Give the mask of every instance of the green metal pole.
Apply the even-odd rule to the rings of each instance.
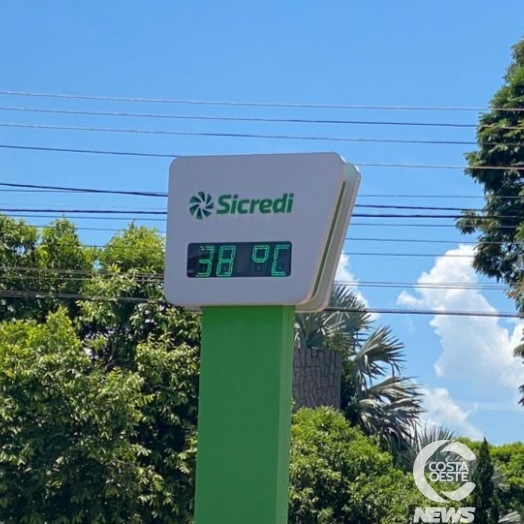
[[[287,306],[253,307],[206,307],[203,311],[196,481],[195,524],[287,524],[292,383],[294,307]]]

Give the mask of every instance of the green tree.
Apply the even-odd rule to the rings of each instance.
[[[489,450],[494,469],[493,482],[496,496],[500,504],[500,510],[501,514],[524,514],[524,443],[520,442],[496,446],[490,445]],[[463,442],[478,456],[481,443],[463,438],[459,439]]]
[[[517,511],[524,514],[524,443],[520,442],[496,446],[491,446],[490,452],[494,465],[501,478],[499,485],[498,495],[504,510],[509,511]]]
[[[492,110],[480,117],[477,133],[477,150],[466,155],[469,167],[465,172],[482,186],[485,194],[485,203],[481,212],[465,211],[465,217],[458,222],[459,229],[465,234],[478,233],[479,237],[473,263],[476,270],[513,286],[521,282],[524,275],[521,262],[523,254],[522,238],[524,231],[522,224],[524,216],[523,191],[524,149],[522,145],[524,135],[524,39],[513,48],[513,61],[506,72],[505,83],[495,95],[491,103]]]
[[[513,47],[513,60],[507,70],[504,84],[498,91],[491,102],[492,109],[480,117],[477,132],[477,150],[466,155],[468,167],[465,172],[484,188],[485,202],[482,211],[465,210],[457,225],[464,234],[478,234],[478,238],[473,261],[473,266],[478,272],[508,284],[510,288],[509,294],[520,310],[524,312],[524,206],[524,38]],[[515,356],[524,358],[523,345],[515,350]],[[522,395],[521,402],[524,406],[524,385],[519,389]]]
[[[357,522],[361,524],[399,524],[411,521],[415,507],[425,505],[424,499],[415,488],[412,477],[394,468],[391,455],[380,450],[378,443],[374,438],[364,436],[359,429],[351,427],[343,415],[329,408],[300,409],[293,418],[290,478],[291,484],[289,518],[290,524],[325,524]]]
[[[472,506],[476,508],[475,515],[475,522],[478,524],[498,524],[498,513],[494,522],[492,519],[493,515],[494,497],[494,481],[493,483],[494,470],[489,451],[489,447],[485,438],[479,448],[474,470],[472,476],[472,481],[476,486],[471,496]]]
[[[61,305],[65,305],[69,310],[71,318],[77,313],[76,299],[58,301],[45,297],[49,294],[80,294],[83,284],[92,269],[94,250],[84,247],[77,234],[75,225],[65,219],[59,219],[44,227],[40,233],[35,226],[28,225],[22,220],[16,220],[0,215],[0,320],[28,318],[43,321],[51,311],[55,311]]]
[[[86,522],[144,522],[139,516],[140,496],[160,489],[160,480],[153,469],[141,467],[139,457],[149,451],[133,440],[141,416],[141,408],[147,400],[140,392],[142,382],[138,376],[119,371],[105,373],[92,365],[64,312],[60,311],[51,315],[45,325],[29,321],[19,321],[1,325],[0,337],[0,520],[7,523]]]
[[[70,221],[59,220],[40,231],[23,223],[0,217],[0,232],[4,241],[0,247],[3,275],[0,284],[5,289],[29,294],[28,298],[17,296],[0,302],[1,320],[32,319],[31,329],[44,329],[46,316],[59,310],[70,318],[69,338],[64,336],[62,342],[78,354],[86,383],[103,398],[106,381],[116,385],[118,377],[124,377],[136,386],[132,393],[123,384],[116,387],[136,418],[129,432],[119,434],[119,417],[108,407],[104,413],[115,421],[112,427],[108,418],[104,434],[122,441],[127,454],[117,460],[137,485],[128,492],[133,501],[117,496],[110,505],[97,490],[78,482],[78,488],[95,499],[77,499],[80,522],[96,522],[95,513],[84,514],[88,507],[95,511],[99,501],[105,509],[101,515],[109,522],[189,522],[192,511],[194,461],[195,457],[198,380],[198,347],[200,334],[199,317],[163,302],[162,278],[163,266],[163,239],[157,231],[132,225],[112,238],[104,248],[94,250],[83,245]],[[54,337],[48,351],[57,351],[58,365],[46,371],[46,381],[54,381],[54,395],[64,395],[63,421],[78,419],[73,402],[67,395],[72,391],[79,406],[90,398],[55,376],[64,373],[65,361],[59,359],[69,354]],[[5,511],[14,511],[15,504],[21,512],[9,522],[23,522],[22,518],[28,518],[27,507],[14,494],[15,470],[5,470],[5,478],[12,482],[5,486]],[[34,461],[29,465],[36,470],[47,443],[45,429],[41,444],[26,431],[19,434],[19,448],[24,447]],[[50,518],[49,485],[25,480],[18,487],[29,496],[45,500],[38,511]],[[117,472],[92,465],[90,482],[101,486],[124,485]],[[14,396],[11,403],[29,418],[40,409],[41,396]],[[79,462],[65,462],[62,471],[67,471],[73,481],[83,470]],[[68,454],[75,444],[65,438],[60,453]],[[98,429],[95,422],[89,418],[84,425],[85,431]],[[77,489],[65,479],[63,491],[71,490],[74,499]],[[51,298],[50,294],[73,294],[73,299]],[[22,375],[16,375],[14,384],[21,388]],[[76,295],[92,297],[96,300],[77,300]],[[103,443],[99,442],[100,453],[105,454]],[[65,516],[73,518],[73,509]],[[2,428],[8,432],[6,419]],[[5,378],[13,376],[9,369]]]
[[[134,369],[113,368],[108,370],[89,357],[64,310],[51,314],[46,323],[19,321],[1,324],[0,332],[0,521],[7,523],[120,523],[187,523],[191,520],[196,436],[196,409],[198,368],[197,349],[189,346],[170,347],[169,341],[161,340],[140,344],[136,350]]]
[[[200,325],[198,317],[180,308],[176,308],[165,303],[163,299],[163,282],[162,278],[164,258],[163,242],[157,230],[142,227],[138,228],[131,224],[127,229],[115,235],[97,254],[97,267],[93,277],[84,283],[83,295],[96,297],[100,300],[81,302],[76,322],[80,336],[88,343],[93,352],[94,357],[104,362],[108,368],[116,365],[130,367],[134,365],[135,351],[139,344],[151,338],[167,337],[172,347],[186,342],[193,346],[198,346],[200,334]]]

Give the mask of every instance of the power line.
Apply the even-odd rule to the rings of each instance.
[[[398,309],[376,308],[366,308],[365,312],[372,314],[415,315],[448,316],[473,317],[504,318],[516,318],[521,319],[522,317],[518,314],[506,312],[489,312],[457,311],[430,310],[424,309],[416,310],[418,309]],[[323,311],[332,312],[358,312],[359,310],[332,307],[328,307]]]
[[[36,146],[15,145],[9,144],[0,144],[0,148],[4,149],[25,150],[68,153],[83,154],[113,155],[120,156],[142,157],[159,158],[167,158],[172,159],[181,155],[162,153],[132,152],[130,151],[114,151],[91,149],[60,148],[56,147]]]
[[[39,213],[46,214],[53,213],[76,214],[80,213],[100,215],[113,215],[117,214],[128,215],[158,215],[167,216],[167,210],[154,209],[150,210],[136,209],[124,210],[126,209],[87,209],[65,208],[0,208],[0,212],[5,213]],[[442,219],[459,219],[464,218],[464,215],[436,214],[406,214],[384,213],[373,214],[369,213],[353,213],[351,217],[358,218],[372,218],[417,219],[421,218]],[[474,217],[478,220],[507,219],[519,219],[524,218],[520,215],[486,215]],[[400,206],[378,206],[381,207],[391,207],[395,209],[440,209],[442,208],[420,207],[408,206],[404,207]],[[360,207],[376,207],[374,206],[357,206]]]
[[[386,222],[382,223],[374,223],[352,222],[350,226],[367,227],[399,227],[404,228],[409,227],[432,228],[452,228],[456,230],[456,226],[453,224],[437,224],[429,223],[415,224],[409,223],[395,224]],[[510,226],[498,225],[496,229],[514,229],[518,226]]]
[[[5,212],[6,217],[23,219],[28,218],[51,219],[73,218],[71,217],[67,217],[63,214],[46,214],[47,212],[35,214],[26,213],[22,214],[15,212]],[[117,221],[133,221],[133,217],[123,216],[99,216],[94,214],[83,216],[75,216],[75,220],[94,220]],[[153,218],[145,216],[141,216],[140,221],[143,222],[160,222],[165,224],[166,220],[165,218]]]
[[[510,287],[496,284],[470,283],[443,283],[439,284],[427,283],[417,283],[386,281],[379,281],[335,280],[335,284],[340,284],[351,287],[369,288],[420,289],[453,290],[478,291],[507,291]],[[4,275],[3,277],[8,279],[22,282],[31,281],[52,280],[64,283],[71,282],[88,282],[92,281],[94,277],[101,276],[136,276],[123,273],[111,273],[109,272],[101,273],[94,271],[86,271],[84,276],[71,276],[71,270],[64,269],[55,271],[53,275],[43,275],[39,273],[48,271],[44,268],[36,270],[39,274],[35,276],[19,275]],[[164,279],[164,275],[160,273],[156,274],[139,274],[136,277],[140,283],[162,283]],[[16,271],[16,268],[11,268],[12,271]]]
[[[477,246],[478,245],[504,245],[508,242],[482,241],[450,240],[426,239],[399,238],[361,237],[353,237],[345,237],[345,241],[379,242],[400,243],[417,243],[440,244],[444,244],[455,245],[460,244]],[[121,228],[109,228],[87,227],[80,227],[75,224],[75,229],[81,231],[100,231],[117,233],[124,230]],[[58,226],[50,225],[45,225],[29,224],[33,227],[41,229],[44,228],[55,228]],[[105,247],[101,245],[83,244],[87,247]],[[515,245],[524,245],[524,242],[511,242]],[[352,224],[355,225],[371,225],[369,224]],[[165,231],[157,231],[160,233],[165,234]],[[8,215],[11,217],[17,215]],[[122,218],[122,220],[126,220],[126,218]],[[430,227],[433,225],[429,225],[426,227]],[[48,217],[40,217],[43,218],[50,218]]]
[[[388,282],[384,281],[351,281],[335,280],[335,283],[342,284],[352,287],[375,288],[401,288],[424,289],[451,290],[496,291],[506,291],[510,288],[507,286],[493,284],[471,283],[445,283],[441,284],[425,283]]]
[[[475,146],[476,142],[468,141],[438,140],[406,139],[392,139],[361,137],[326,137],[306,135],[286,135],[251,133],[209,132],[142,129],[108,128],[81,126],[73,126],[42,124],[27,124],[7,122],[0,122],[0,127],[34,129],[73,131],[114,133],[160,135],[179,136],[192,136],[222,138],[238,138],[261,139],[319,141],[334,142],[345,142],[407,144],[438,145],[462,145]],[[508,143],[502,144],[493,143],[492,146],[501,145],[507,146],[512,145],[521,145],[516,143],[512,144]]]
[[[2,90],[0,95],[8,96],[84,100],[124,102],[143,103],[153,103],[181,105],[224,106],[257,107],[276,107],[324,109],[394,110],[413,111],[460,111],[469,112],[500,111],[523,112],[524,108],[514,107],[491,107],[424,106],[382,105],[331,104],[309,103],[275,102],[219,101],[180,99],[163,99],[93,95],[77,95],[57,93],[45,93]]]
[[[352,222],[350,227],[389,227],[404,228],[408,227],[431,228],[452,228],[456,230],[456,226],[452,224],[416,223],[394,223],[384,222],[380,223],[358,222]],[[27,218],[54,219],[71,218],[64,215],[50,214],[28,214],[10,213],[4,215],[8,217],[23,219]],[[119,216],[99,216],[91,214],[84,216],[75,216],[75,220],[94,220],[117,221],[133,221],[133,217]],[[165,224],[166,218],[151,218],[143,215],[140,219],[141,222],[160,222]],[[510,226],[498,225],[497,229],[514,229],[518,226]],[[357,215],[351,215],[354,217]]]
[[[117,190],[97,188],[88,188],[72,186],[59,186],[35,184],[12,183],[0,182],[0,186],[21,189],[0,189],[0,191],[21,192],[26,192],[27,188],[47,192],[68,192],[89,193],[112,194],[147,197],[156,197],[167,198],[168,192],[157,192],[133,190]],[[411,195],[405,194],[359,194],[357,198],[387,198],[442,199],[484,199],[485,197],[480,195],[476,196],[472,195],[425,195],[415,194]],[[365,204],[356,204],[355,207],[384,208],[409,209],[453,210],[460,211],[465,208],[437,207],[409,206]],[[497,195],[496,199],[505,200],[524,200],[524,196]],[[482,212],[481,208],[474,211]]]
[[[41,189],[45,190],[62,191],[73,192],[88,193],[111,194],[153,197],[167,197],[167,193],[123,190],[115,190],[95,188],[89,188],[66,186],[43,185],[31,184],[14,183],[0,182],[0,186],[4,187],[21,188]]]
[[[359,194],[357,198],[393,198],[398,199],[402,198],[425,199],[485,199],[485,196],[481,195],[439,195],[417,194]],[[524,195],[521,196],[497,195],[496,198],[503,200],[517,200],[524,199]]]
[[[348,125],[362,125],[408,127],[435,127],[469,129],[473,128],[505,130],[519,130],[523,128],[516,126],[502,126],[495,124],[475,124],[451,122],[416,122],[394,121],[381,121],[334,119],[290,118],[268,117],[190,115],[181,115],[150,113],[80,110],[0,106],[0,111],[12,112],[70,115],[81,116],[97,116],[125,118],[144,118],[155,119],[203,121],[248,122],[271,123],[309,124]]]
[[[51,152],[81,154],[111,155],[150,158],[163,158],[172,159],[185,156],[173,153],[157,153],[126,151],[87,149],[50,147],[46,146],[33,146],[10,144],[0,144],[0,149],[27,150],[45,152]],[[524,165],[517,166],[513,165],[501,165],[469,166],[445,164],[415,164],[393,163],[360,162],[352,160],[353,164],[359,167],[382,168],[409,169],[413,169],[458,170],[462,171],[467,170],[473,171],[480,170],[505,171],[513,171],[517,172],[524,171]]]
[[[443,258],[474,258],[475,255],[457,254],[446,254],[438,253],[440,254],[430,253],[400,253],[378,252],[342,252],[343,255],[355,256],[368,257],[401,257],[416,258],[420,257]]]
[[[149,118],[154,119],[211,121],[276,123],[309,124],[354,125],[399,126],[432,127],[457,128],[476,128],[477,124],[451,123],[427,122],[370,121],[366,120],[326,119],[294,118],[226,116],[194,115],[181,115],[150,113],[120,112],[104,111],[80,110],[16,107],[0,106],[0,111],[11,112],[52,114],[84,116],[100,116],[134,118]],[[517,130],[521,128],[508,126],[510,127],[488,125],[483,127],[496,127],[497,129],[512,130]]]
[[[420,309],[367,308],[363,311],[358,309],[339,307],[328,307],[323,311],[330,312],[336,312],[382,314],[407,315],[453,316],[470,317],[507,318],[514,318],[521,319],[520,315],[514,313],[504,312],[466,311],[451,311]],[[109,297],[64,293],[57,293],[42,291],[26,291],[4,290],[0,292],[0,297],[22,299],[26,298],[67,300],[101,302],[109,302],[118,303],[123,302],[168,304],[165,300],[136,297]]]
[[[424,210],[447,211],[464,211],[464,207],[449,207],[427,206],[420,206],[398,205],[376,204],[357,204],[353,207],[365,208],[378,209],[391,209],[414,210]],[[483,212],[483,209],[468,209],[468,211]],[[519,217],[511,215],[503,218]],[[524,197],[518,197],[524,201]],[[498,217],[502,219],[502,216]]]
[[[459,244],[476,246],[487,245],[505,245],[509,242],[497,241],[474,241],[452,240],[424,239],[387,238],[356,237],[346,237],[345,240],[350,241],[382,242],[405,243],[417,243],[440,244],[446,244],[455,245]],[[524,246],[524,242],[515,241],[510,243],[513,245],[520,245]]]

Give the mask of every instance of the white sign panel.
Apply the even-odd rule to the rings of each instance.
[[[166,251],[165,296],[171,303],[195,309],[205,305],[296,305],[298,309],[309,310],[308,303],[316,310],[325,304],[325,295],[329,293],[360,179],[358,171],[333,153],[181,157],[172,162],[170,170]]]

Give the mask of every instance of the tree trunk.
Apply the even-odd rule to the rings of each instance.
[[[304,407],[313,408],[323,406],[329,406],[340,410],[341,398],[342,353],[338,351],[326,350],[317,350],[303,347],[294,350],[293,390],[294,410]]]

